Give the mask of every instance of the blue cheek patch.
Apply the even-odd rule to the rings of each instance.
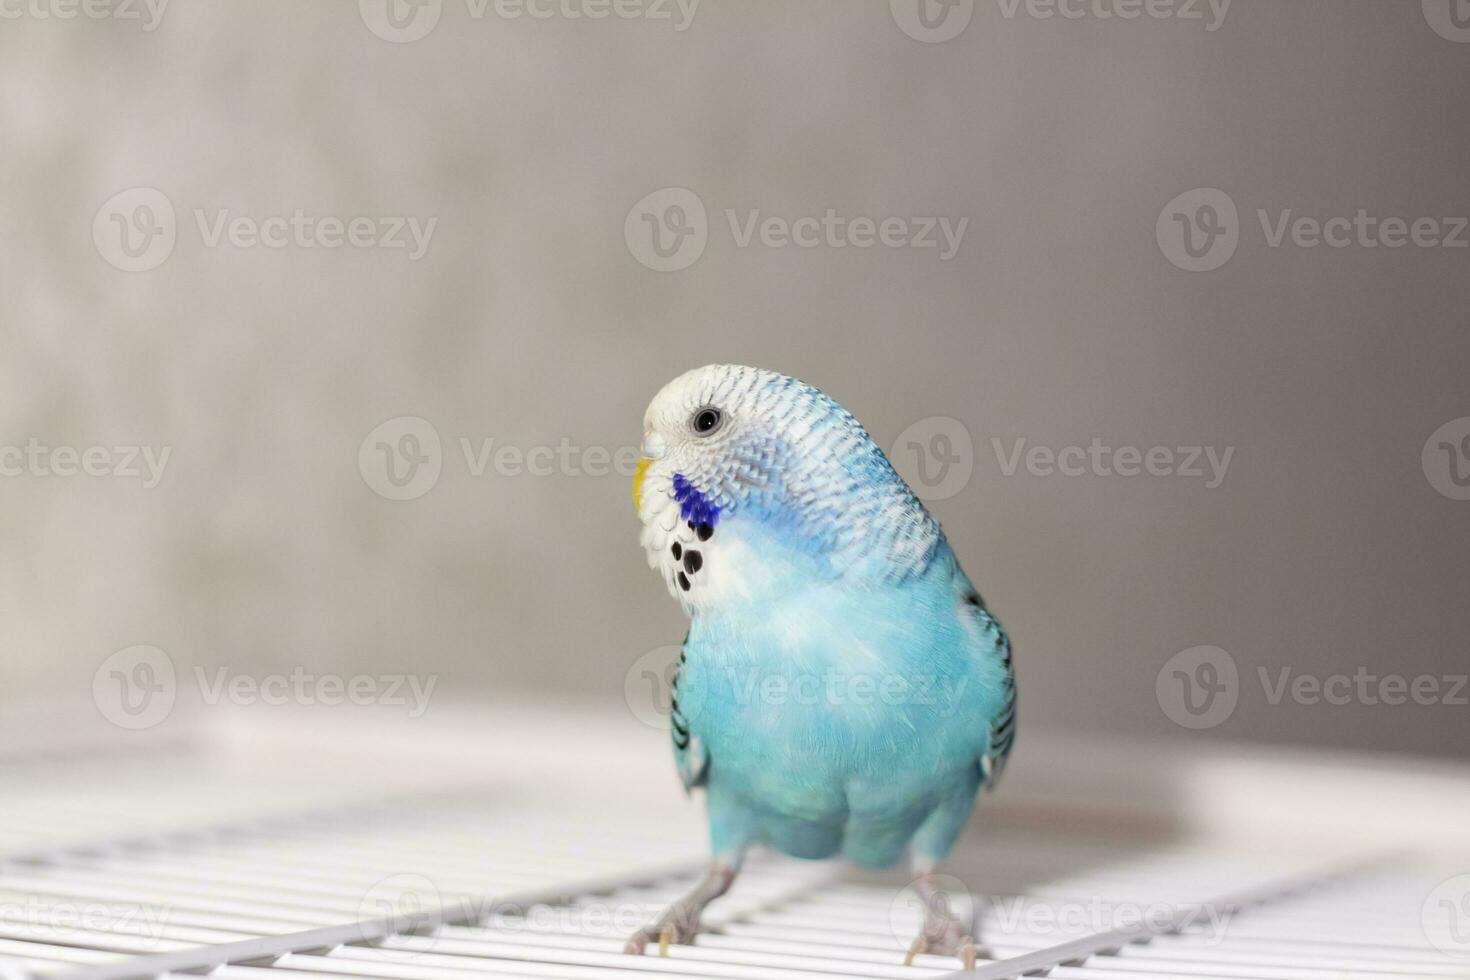
[[[695,526],[704,525],[712,529],[717,522],[720,508],[711,502],[691,483],[681,474],[675,473],[673,477],[674,499],[679,503],[681,517]]]

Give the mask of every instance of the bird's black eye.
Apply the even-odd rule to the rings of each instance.
[[[699,436],[708,436],[719,429],[724,419],[719,409],[712,407],[705,407],[697,411],[692,418],[692,427],[695,434]]]

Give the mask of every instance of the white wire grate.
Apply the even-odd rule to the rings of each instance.
[[[905,968],[902,953],[919,926],[918,912],[896,885],[849,880],[840,866],[756,856],[731,894],[711,907],[699,944],[634,959],[620,952],[625,937],[690,887],[702,869],[699,855],[673,856],[656,828],[511,807],[492,797],[468,796],[336,809],[52,848],[29,845],[0,864],[0,976],[95,980],[208,975],[225,980],[321,980],[329,975],[404,980],[467,980],[472,976],[593,980],[686,977],[810,980],[936,977],[955,973],[954,959],[924,955]],[[982,857],[976,881],[1030,881],[1022,894],[957,896],[957,910],[976,913],[984,949],[973,979],[1041,973],[1072,980],[1184,977],[1287,978],[1470,977],[1470,967],[1433,948],[1419,925],[1419,910],[1436,877],[1383,869],[1283,879],[1281,864],[1206,851],[1115,852],[1110,858],[1035,840],[1009,843]],[[45,813],[31,806],[27,826],[46,826]]]

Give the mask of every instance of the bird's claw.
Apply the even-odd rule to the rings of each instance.
[[[658,956],[668,958],[670,945],[692,945],[697,933],[697,927],[690,929],[681,928],[674,922],[664,922],[640,930],[628,939],[623,950],[625,954],[642,956],[650,943],[657,942]]]
[[[960,959],[963,970],[974,970],[977,958],[977,949],[974,939],[968,936],[961,937],[957,943],[943,939],[932,942],[930,938],[922,934],[913,940],[905,956],[904,966],[912,966],[916,956],[928,953],[936,955],[951,955]]]
[[[974,970],[977,957],[977,945],[974,937],[966,933],[963,926],[954,919],[941,919],[928,924],[909,946],[904,962],[904,966],[911,966],[916,956],[923,954],[930,954],[938,956],[954,956],[960,960],[965,970]]]

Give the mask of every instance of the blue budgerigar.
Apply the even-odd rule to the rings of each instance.
[[[926,910],[924,927],[909,951],[956,955],[971,967],[976,954],[972,927],[951,914],[933,876],[967,820],[979,788],[996,784],[1015,738],[1016,707],[1009,638],[965,575],[939,526],[856,419],[826,394],[796,379],[750,367],[717,365],[689,371],[662,388],[649,406],[632,490],[647,557],[691,618],[674,679],[671,729],[676,767],[686,787],[705,789],[712,865],[701,885],[628,941],[628,952],[694,941],[703,908],[730,888],[749,845],[766,844],[793,856],[816,859],[842,854],[863,867],[888,867],[908,854]]]

